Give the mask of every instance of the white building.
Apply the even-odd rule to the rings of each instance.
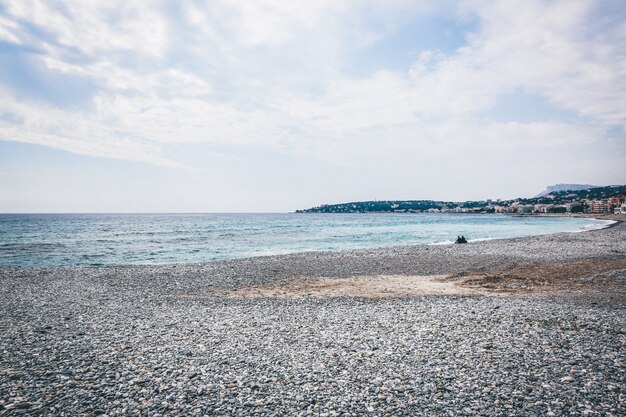
[[[517,212],[520,214],[525,214],[532,213],[534,209],[534,206],[532,205],[521,205],[517,207]]]
[[[539,204],[534,206],[534,212],[539,213],[549,213],[555,206],[552,204]]]

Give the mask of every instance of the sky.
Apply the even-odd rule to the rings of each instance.
[[[409,199],[460,200],[532,196],[554,183],[626,184],[626,4],[621,0],[513,0],[501,1],[319,0],[313,1],[231,0],[6,0],[0,3],[0,212],[285,212],[326,203],[368,200]]]

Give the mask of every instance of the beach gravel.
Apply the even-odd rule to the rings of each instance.
[[[312,253],[193,265],[60,269],[0,268],[0,415],[100,415],[104,416],[231,415],[260,416],[309,415],[556,416],[620,416],[626,414],[626,308],[622,298],[614,296],[624,289],[626,270],[603,272],[611,294],[580,292],[366,299],[358,298],[227,298],[208,295],[213,288],[234,289],[276,281],[387,274],[424,275],[455,273],[470,269],[500,269],[534,263],[593,258],[620,258],[626,254],[624,227],[620,225],[607,230],[446,246],[412,247],[333,253]]]

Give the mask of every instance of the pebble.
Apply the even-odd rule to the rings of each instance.
[[[321,299],[230,299],[211,296],[211,288],[240,288],[299,277],[393,274],[427,275],[459,271],[479,267],[491,268],[538,262],[626,254],[624,231],[616,227],[607,230],[435,247],[405,247],[332,253],[315,253],[266,257],[203,264],[60,269],[0,268],[0,415],[180,415],[246,415],[263,416],[290,415],[406,415],[503,416],[626,415],[623,342],[626,317],[623,294],[626,272],[611,274],[614,285],[607,295],[592,293],[479,296],[440,296],[380,299],[339,298]]]

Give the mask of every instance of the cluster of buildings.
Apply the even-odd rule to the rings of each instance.
[[[620,195],[604,200],[594,200],[590,201],[590,213],[597,214],[626,214],[626,196]]]
[[[461,207],[463,206],[451,207],[434,208],[424,211],[434,213],[505,213],[528,214],[557,213],[575,213],[598,214],[619,214],[626,215],[626,195],[621,195],[607,199],[599,199],[591,200],[587,199],[559,204],[528,204],[521,201],[492,202],[488,201],[486,205],[481,207]]]
[[[525,204],[518,202],[513,202],[512,204],[504,206],[498,205],[487,207],[488,212],[490,207],[496,213],[516,213],[520,214],[543,213],[575,213],[598,214],[621,214],[626,215],[626,196],[622,195],[606,199],[588,200],[584,200],[560,204]]]

